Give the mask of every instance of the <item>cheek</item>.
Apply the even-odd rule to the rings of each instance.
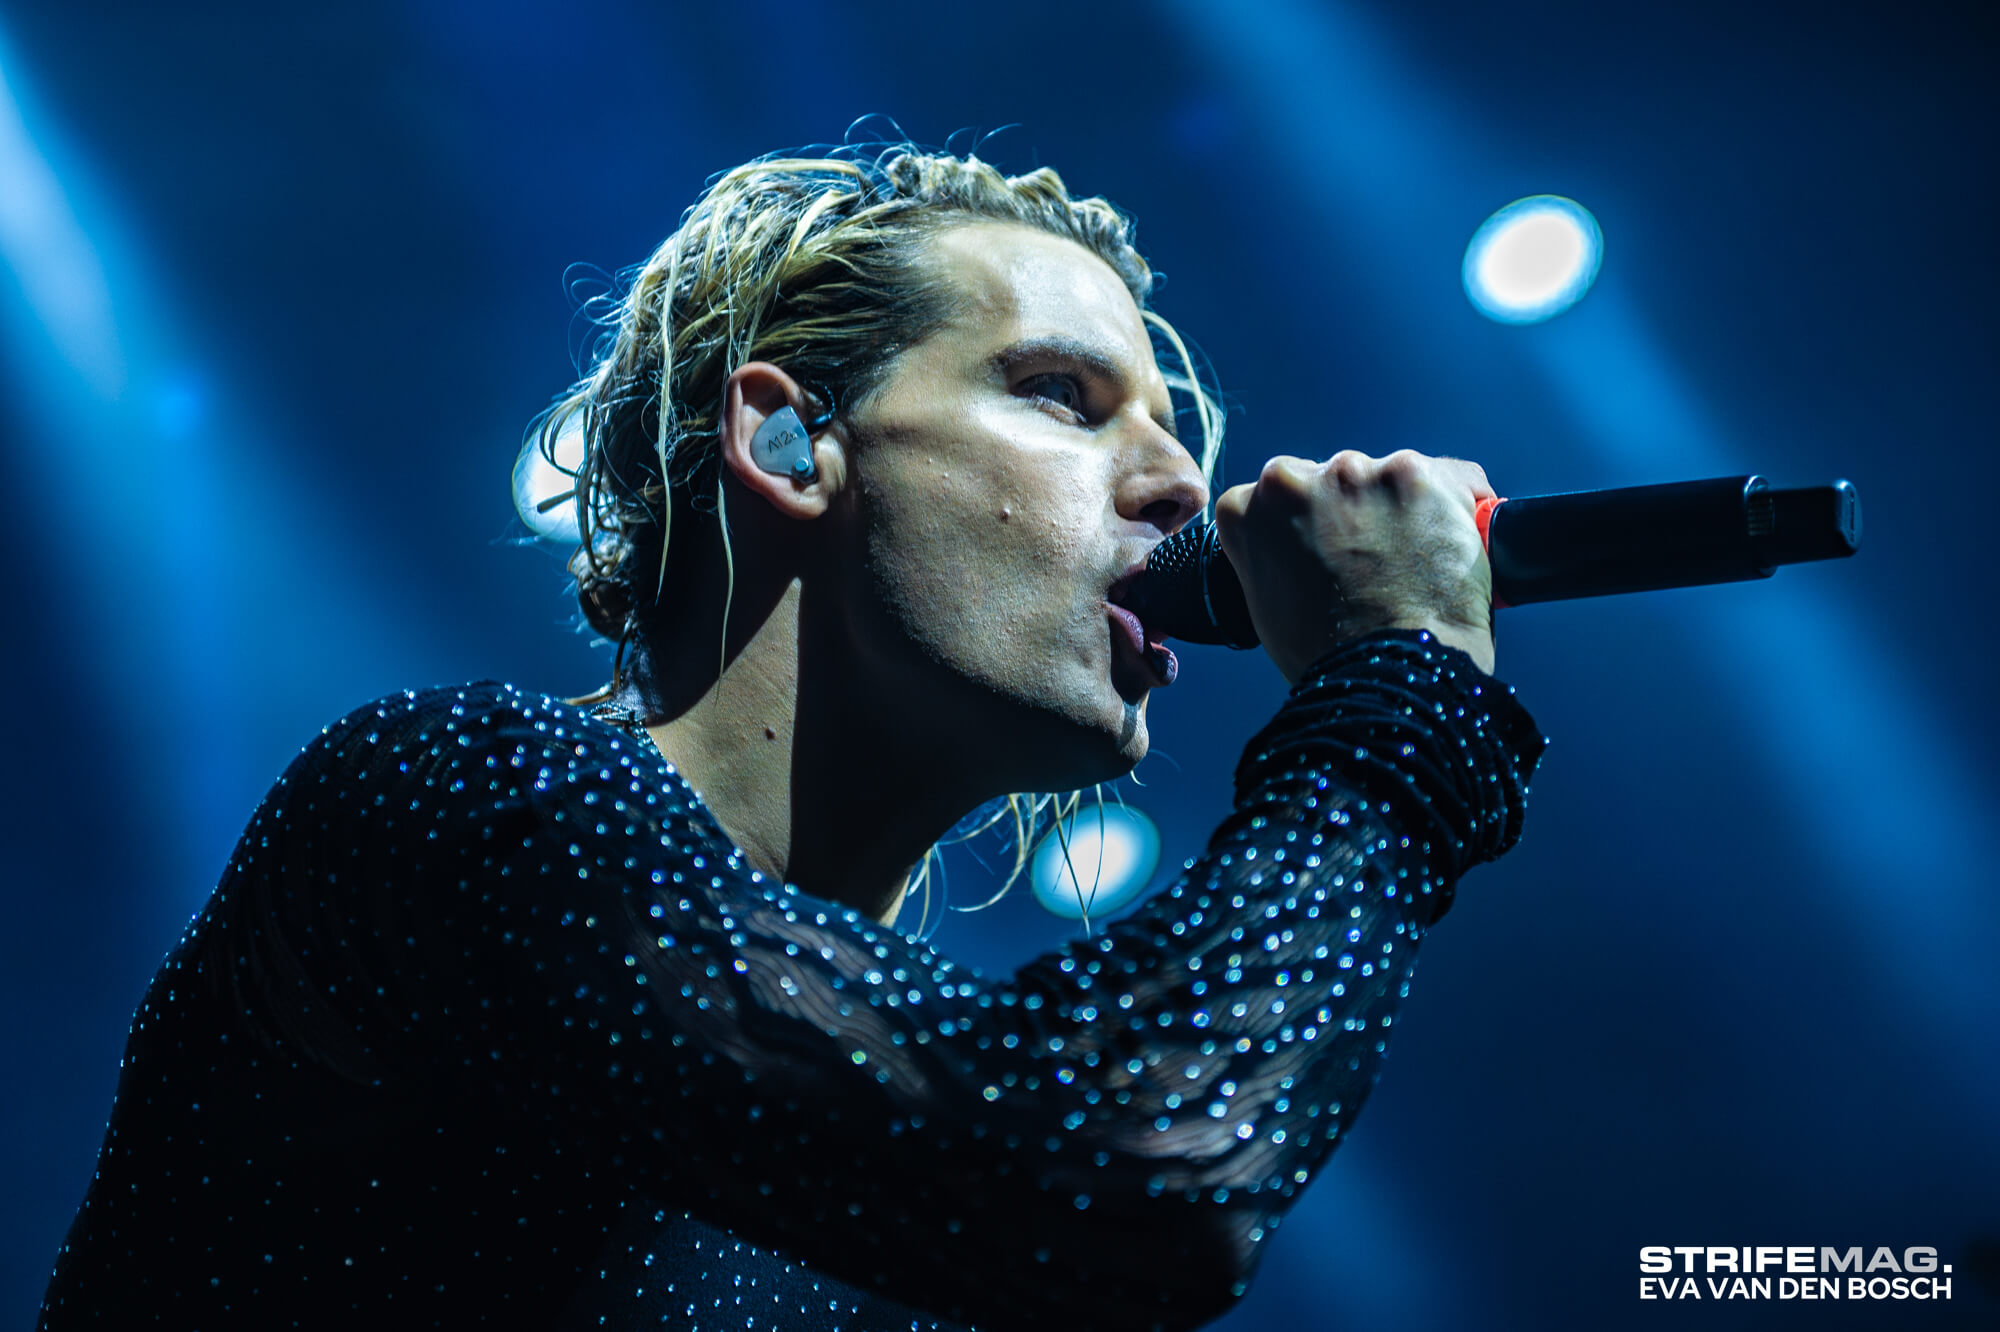
[[[1089,471],[1089,459],[1046,452],[1011,458],[914,458],[863,482],[863,499],[868,511],[869,555],[881,596],[908,631],[962,667],[1016,674],[1045,670],[1064,653],[1059,646],[1077,634],[1102,569],[1102,481]]]
[[[1094,459],[1075,450],[1021,446],[984,430],[957,447],[931,455],[907,457],[865,485],[869,504],[878,518],[878,537],[907,536],[909,545],[974,576],[1005,569],[1041,580],[1072,571],[1091,558],[1100,536],[1106,482],[1093,471]]]
[[[989,613],[1002,614],[1017,624],[1042,626],[1043,647],[1049,646],[1046,629],[1073,618],[1104,560],[1098,552],[1102,544],[1100,505],[1092,500],[1092,479],[1074,468],[1028,475],[1015,468],[975,480],[945,507],[955,515],[963,550],[962,571],[970,592]]]

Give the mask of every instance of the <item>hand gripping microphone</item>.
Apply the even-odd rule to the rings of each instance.
[[[1677,483],[1481,501],[1475,516],[1492,567],[1495,608],[1547,601],[1765,578],[1779,565],[1850,556],[1858,549],[1862,526],[1858,492],[1845,479],[1814,488],[1772,489],[1761,476],[1739,476]],[[1224,554],[1213,522],[1186,528],[1156,546],[1128,601],[1150,632],[1188,642],[1251,648],[1259,645],[1238,577]]]

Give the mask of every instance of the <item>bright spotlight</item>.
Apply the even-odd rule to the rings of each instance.
[[[1141,812],[1110,802],[1096,810],[1081,810],[1064,823],[1062,833],[1052,830],[1037,848],[1029,869],[1035,898],[1049,911],[1068,920],[1103,916],[1127,904],[1145,888],[1159,860],[1161,838],[1153,821]]]
[[[1552,194],[1523,198],[1497,211],[1476,231],[1467,248],[1462,271],[1466,293],[1480,311],[1500,323],[1525,324],[1539,322],[1559,314],[1580,300],[1595,280],[1602,258],[1602,235],[1593,215],[1573,200]]]
[[[581,417],[572,417],[569,425],[557,435],[554,445],[555,464],[541,451],[538,432],[525,443],[515,465],[512,481],[515,506],[522,520],[539,538],[560,543],[576,543],[581,537],[573,499],[561,497],[574,489],[573,473],[582,461]]]

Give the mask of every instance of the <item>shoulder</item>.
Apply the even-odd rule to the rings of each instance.
[[[300,755],[340,765],[393,755],[405,771],[418,761],[455,758],[470,750],[487,751],[501,744],[573,752],[651,752],[651,748],[623,729],[592,714],[591,708],[509,683],[485,680],[406,690],[365,703],[324,727]]]
[[[620,735],[617,728],[591,715],[589,708],[514,684],[492,680],[409,689],[378,698],[356,708],[324,727],[317,742],[360,738],[364,744],[379,744],[386,736],[401,741],[421,736],[469,734],[503,721],[540,720],[551,725]]]
[[[370,701],[330,723],[301,750],[270,795],[289,806],[397,823],[418,810],[471,812],[577,798],[595,804],[594,792],[616,786],[622,795],[679,796],[669,803],[684,805],[699,801],[646,740],[592,714],[590,708],[507,682],[484,681],[406,690]]]

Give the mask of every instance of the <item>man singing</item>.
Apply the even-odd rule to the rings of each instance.
[[[1183,875],[1124,920],[992,981],[898,931],[914,872],[968,810],[1118,778],[1148,752],[1147,699],[1178,667],[1127,601],[1151,548],[1204,510],[1221,424],[1172,329],[1147,308],[1152,280],[1122,213],[1037,172],[903,149],[757,161],[720,176],[635,277],[591,371],[541,424],[542,447],[579,430],[577,590],[586,617],[617,646],[609,686],[579,701],[492,682],[395,694],[331,724],[282,775],[137,1012],[97,1173],[55,1266],[41,1326],[842,1329],[1199,1326],[1243,1294],[1267,1239],[1357,1116],[1374,1082],[1420,944],[1467,869],[1513,846],[1542,737],[1493,669],[1490,579],[1472,512],[1492,492],[1478,466],[1410,453],[1277,459],[1215,504],[1259,634],[1293,690],[1238,765],[1235,807]],[[1179,439],[1170,384],[1191,395],[1198,448]]]

